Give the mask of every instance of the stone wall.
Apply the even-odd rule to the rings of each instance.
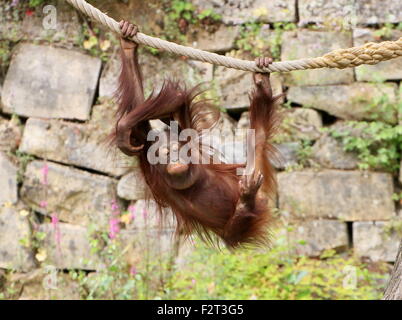
[[[36,269],[43,262],[61,269],[96,270],[100,263],[91,251],[89,228],[108,230],[113,211],[118,206],[121,213],[121,240],[138,247],[144,230],[158,248],[161,244],[168,251],[173,246],[171,221],[160,230],[154,205],[145,203],[146,189],[135,160],[108,149],[106,139],[113,125],[113,113],[116,107],[112,98],[119,70],[116,39],[111,38],[108,59],[102,59],[77,45],[76,39],[82,32],[78,13],[59,1],[57,5],[59,22],[55,31],[43,31],[41,13],[25,15],[22,21],[16,22],[6,14],[0,24],[0,49],[8,46],[12,59],[0,67],[0,99],[0,267],[25,272]],[[393,262],[398,247],[401,204],[395,196],[401,192],[402,174],[384,167],[361,170],[361,155],[347,150],[331,131],[358,137],[364,134],[349,129],[349,120],[383,123],[394,129],[402,124],[401,101],[402,58],[372,66],[362,66],[355,69],[298,71],[273,77],[274,92],[286,94],[282,102],[283,122],[275,141],[281,157],[273,162],[278,170],[278,191],[276,205],[289,239],[298,253],[316,256],[328,249],[345,250],[352,247],[356,256]],[[402,4],[399,0],[375,1],[339,1],[315,0],[229,1],[222,5],[215,1],[193,0],[197,10],[211,9],[221,15],[222,23],[210,30],[201,24],[192,29],[187,45],[224,54],[249,58],[252,50],[242,48],[238,39],[249,39],[261,55],[276,53],[276,58],[284,60],[318,56],[334,49],[349,47],[367,42],[401,38]],[[222,112],[221,128],[229,134],[248,125],[248,94],[252,83],[251,74],[161,54],[156,56],[144,50],[141,59],[147,93],[154,86],[159,87],[166,76],[184,79],[190,86],[203,81],[211,82],[212,95],[227,112]],[[137,21],[143,30],[163,34],[155,10],[142,1],[117,4],[92,1],[117,19],[123,17]],[[239,141],[221,147],[229,154],[235,154]],[[31,246],[36,233],[47,235],[39,245]],[[249,32],[249,24],[257,26],[257,32]],[[4,13],[10,10],[9,5],[0,4]]]

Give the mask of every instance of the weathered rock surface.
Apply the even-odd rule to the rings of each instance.
[[[109,149],[106,140],[112,129],[114,108],[111,104],[95,105],[90,123],[82,124],[74,123],[57,120],[51,120],[31,118],[27,121],[24,131],[23,138],[20,147],[20,151],[50,160],[103,172],[115,176],[119,176],[127,172],[128,168],[133,161],[124,155],[116,149]]]
[[[282,39],[281,61],[317,57],[321,56],[335,49],[348,48],[352,46],[352,34],[349,32],[331,32],[304,30],[284,32]],[[290,85],[302,86],[321,85],[344,84],[352,83],[354,80],[353,69],[349,68],[344,70],[334,69],[323,69],[296,71],[285,74],[285,84]]]
[[[319,163],[322,167],[333,169],[341,169],[345,170],[358,168],[357,167],[359,161],[357,155],[351,152],[345,151],[343,146],[341,142],[332,137],[328,134],[324,134],[314,145],[312,150],[313,154],[313,159]]]
[[[278,174],[278,182],[279,208],[283,211],[290,215],[292,219],[315,218],[335,218],[349,221],[388,220],[395,216],[395,206],[392,200],[392,195],[394,191],[392,177],[390,174],[372,172],[366,173],[355,171],[324,170],[316,172],[312,171],[286,172]]]
[[[118,79],[121,69],[121,63],[119,58],[114,58],[109,60],[104,66],[102,70],[101,75],[99,82],[99,98],[113,98],[118,88]]]
[[[296,20],[296,7],[295,0],[272,0],[268,1],[260,0],[234,0],[222,2],[214,0],[191,0],[195,5],[201,9],[211,9],[222,16],[222,19],[225,24],[240,24],[251,21],[270,22],[292,22]]]
[[[306,140],[315,140],[319,138],[321,134],[320,130],[323,126],[322,119],[321,115],[315,110],[306,108],[293,108],[291,109],[287,109],[282,111],[283,119],[279,126],[279,129],[274,139],[277,143],[284,142]]]
[[[249,112],[247,111],[242,113],[237,123],[236,129],[248,129],[250,125],[250,121]]]
[[[22,134],[22,129],[17,120],[13,119],[9,120],[0,117],[0,152],[12,151],[16,150],[20,142]]]
[[[376,65],[363,65],[356,68],[356,77],[357,81],[377,81],[394,80],[398,80],[402,79],[402,58],[398,58],[382,62]],[[354,29],[353,33],[354,41],[354,45],[359,46],[364,44],[368,42],[380,42],[386,39],[379,39],[375,34],[375,30],[371,29]],[[398,30],[392,30],[386,40],[398,40],[402,35],[402,31]]]
[[[272,163],[276,169],[286,169],[293,166],[297,165],[298,161],[298,151],[300,148],[300,144],[297,142],[290,142],[286,143],[276,144],[275,147],[278,152],[278,153],[275,158],[271,160]]]
[[[17,298],[20,300],[80,300],[80,289],[78,283],[72,280],[70,276],[61,272],[57,272],[57,269],[46,267],[43,269],[37,269],[27,273],[19,273],[11,274],[7,280],[7,285],[12,286],[18,294]]]
[[[248,94],[253,85],[252,77],[251,73],[223,67],[217,67],[216,70],[215,77],[219,85],[219,96],[221,105],[219,106],[227,109],[241,109],[249,107],[249,96]],[[282,84],[278,76],[272,75],[271,80],[274,95],[282,93]]]
[[[296,103],[301,104],[305,107],[310,107],[325,111],[332,115],[349,120],[380,120],[391,123],[396,123],[397,119],[396,100],[396,84],[392,83],[379,84],[359,83],[354,83],[350,85],[319,86],[303,87],[291,87],[287,94],[289,100]]]
[[[346,248],[348,244],[347,228],[346,224],[340,221],[332,220],[316,220],[312,221],[306,221],[298,223],[288,232],[288,237],[291,245],[295,245],[295,252],[300,255],[313,256],[319,256],[324,250]]]
[[[129,211],[131,215],[131,222],[127,225],[128,229],[172,229],[176,227],[175,219],[173,213],[170,209],[164,209],[162,216],[161,216],[156,203],[154,200],[139,200],[132,203],[129,208],[128,212]]]
[[[0,191],[1,189],[0,196],[0,206],[5,203],[17,203],[17,169],[15,166],[8,158],[4,153],[0,152]]]
[[[150,54],[142,53],[139,57],[139,62],[144,76],[143,80],[145,92],[147,95],[154,89],[155,93],[159,90],[166,79],[184,80],[189,87],[194,86],[203,81],[212,81],[213,67],[211,64],[190,60],[185,61],[175,58],[167,56],[162,54],[161,57],[156,57]],[[118,82],[118,78],[121,68],[121,64],[119,58],[115,58],[108,61],[102,72],[99,88],[99,97],[113,97],[117,89]]]
[[[14,206],[0,206],[0,268],[16,270],[26,272],[35,267],[32,253],[29,248],[23,246],[20,241],[25,239],[24,243],[29,243],[30,233],[30,229],[28,220],[26,217],[22,217],[19,213],[19,209]]]
[[[363,1],[356,1],[357,8],[357,12],[358,22],[365,24],[392,23],[398,23],[402,21],[402,3],[398,0],[385,0],[381,1],[371,0],[367,0]]]
[[[46,46],[23,44],[19,48],[12,60],[4,83],[2,95],[3,110],[8,113],[15,113],[22,116],[31,117],[60,118],[86,120],[89,116],[96,89],[101,66],[101,60],[74,51]]]
[[[399,0],[387,0],[383,1],[371,0],[362,1],[346,0],[330,1],[332,0],[298,0],[300,19],[304,22],[331,23],[336,23],[337,25],[352,26],[357,23],[366,24],[391,23],[399,23],[402,19],[402,5]]]
[[[47,234],[41,248],[45,250],[47,257],[45,261],[46,263],[54,266],[59,269],[72,269],[95,270],[99,263],[99,259],[91,250],[88,232],[85,227],[67,224],[63,223],[59,223],[56,228],[51,223],[41,224],[39,230]]]
[[[43,214],[48,214],[57,213],[60,220],[74,224],[87,225],[90,223],[94,223],[98,225],[106,225],[108,216],[110,215],[112,202],[115,198],[115,193],[116,183],[114,179],[107,177],[93,174],[80,170],[49,162],[38,161],[34,161],[28,164],[25,175],[25,179],[21,191],[21,196],[26,203],[30,205]]]
[[[48,1],[45,5],[52,5],[52,7],[47,7],[45,11],[39,7],[33,15],[25,15],[22,24],[22,36],[24,40],[58,42],[68,45],[72,47],[71,43],[75,43],[78,41],[81,34],[81,25],[79,19],[78,12],[72,9],[69,4],[61,0]]]
[[[239,26],[226,26],[222,24],[215,32],[211,33],[210,34],[207,30],[203,30],[198,33],[196,39],[190,40],[193,46],[194,47],[203,50],[214,52],[225,52],[231,50],[234,46],[236,38],[239,36],[240,32]]]
[[[152,256],[152,261],[161,263],[164,265],[171,263],[172,259],[174,259],[176,252],[176,240],[174,236],[174,232],[171,230],[149,229],[143,229],[141,230],[122,230],[119,234],[117,240],[122,244],[122,248],[127,248],[126,258],[128,263],[138,271],[141,272],[140,266],[145,264],[139,263]]]
[[[147,188],[142,174],[139,169],[135,169],[130,172],[122,177],[119,181],[117,187],[117,193],[119,197],[128,200],[135,200],[144,199],[146,195]]]
[[[298,0],[299,13],[300,19],[302,23],[314,22],[317,23],[324,23],[326,24],[331,23],[337,26],[345,26],[345,23],[351,23],[356,11],[355,0],[340,0],[336,1],[326,0]]]
[[[395,232],[387,231],[387,223],[383,222],[355,222],[353,225],[353,242],[355,254],[360,257],[368,257],[374,261],[395,261],[400,241],[400,236]]]
[[[22,26],[20,22],[15,18],[15,14],[17,14],[17,10],[4,3],[0,3],[0,39],[3,40],[17,41],[21,40],[22,36]]]
[[[220,137],[232,136],[236,134],[236,126],[237,124],[235,120],[226,113],[222,112],[221,111],[220,116],[220,117],[218,121],[212,130],[210,134]]]

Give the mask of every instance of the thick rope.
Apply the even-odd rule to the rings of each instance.
[[[226,67],[247,71],[256,72],[287,72],[295,70],[300,70],[324,68],[337,68],[341,69],[351,67],[355,67],[364,64],[374,64],[402,56],[402,37],[396,41],[387,41],[379,43],[367,43],[362,46],[343,49],[335,50],[321,57],[272,63],[269,67],[262,69],[258,68],[254,61],[248,61],[225,56],[193,48],[180,45],[164,40],[146,35],[142,33],[137,33],[137,35],[131,39],[136,43],[145,45],[171,53],[188,57],[192,59]],[[106,26],[116,33],[121,34],[119,23],[83,0],[65,0],[73,6],[95,20]]]

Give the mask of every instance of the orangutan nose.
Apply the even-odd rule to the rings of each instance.
[[[167,170],[168,174],[173,175],[179,175],[185,173],[189,168],[188,164],[172,163],[171,163],[167,165]]]

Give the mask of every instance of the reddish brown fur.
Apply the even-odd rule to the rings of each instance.
[[[240,202],[241,194],[239,184],[241,176],[236,175],[236,169],[244,165],[219,164],[199,165],[191,164],[189,172],[196,177],[195,183],[188,188],[180,190],[171,187],[171,178],[166,171],[166,165],[151,165],[147,159],[147,152],[152,142],[145,141],[150,128],[149,119],[178,120],[180,129],[191,128],[199,130],[210,127],[216,121],[218,113],[205,102],[193,102],[197,89],[188,91],[180,87],[178,83],[170,81],[165,82],[160,92],[144,100],[139,96],[132,78],[133,74],[127,55],[122,54],[123,65],[118,93],[119,105],[117,113],[118,118],[114,135],[114,140],[122,151],[131,156],[138,156],[141,170],[149,187],[153,197],[161,209],[169,207],[173,210],[178,223],[177,232],[187,236],[195,232],[208,242],[215,242],[213,234],[218,235],[230,248],[249,243],[266,244],[268,239],[268,227],[271,217],[266,200],[256,195],[244,202]],[[271,194],[274,188],[274,173],[268,158],[268,153],[272,151],[272,147],[266,140],[272,136],[275,120],[274,100],[270,92],[257,86],[251,95],[251,128],[256,129],[257,166],[264,175],[263,189]],[[123,146],[129,135],[128,144],[137,148],[131,149]],[[200,110],[207,110],[212,110],[206,115],[201,115]]]

